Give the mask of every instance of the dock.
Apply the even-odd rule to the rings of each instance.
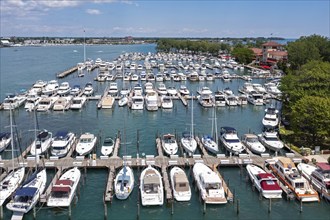
[[[79,67],[75,66],[71,68],[62,72],[57,74],[56,77],[59,78],[63,78],[77,71],[79,69],[77,68]]]

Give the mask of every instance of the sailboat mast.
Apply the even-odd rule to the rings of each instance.
[[[214,119],[215,133],[215,141],[218,147],[218,136],[217,125],[217,121],[216,110],[214,106]]]
[[[12,166],[14,170],[14,142],[13,133],[13,129],[12,114],[12,109],[10,106],[10,125],[11,139],[12,155]]]
[[[86,54],[85,41],[85,29],[84,31],[84,64],[86,61]]]
[[[191,98],[192,102],[191,103],[192,107],[191,105],[191,136],[193,139],[194,134],[193,129],[193,122],[194,124],[193,119],[193,95],[192,93]]]

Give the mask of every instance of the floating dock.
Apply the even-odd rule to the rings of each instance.
[[[63,78],[77,71],[78,69],[78,67],[76,66],[71,68],[67,70],[66,70],[63,72],[57,74],[56,77],[59,78]]]

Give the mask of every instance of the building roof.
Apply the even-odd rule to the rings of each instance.
[[[273,41],[268,41],[270,42],[267,42],[261,45],[264,46],[282,46],[282,45],[278,43]]]
[[[255,55],[260,55],[261,57],[262,53],[262,49],[258,48],[250,48],[253,52]]]
[[[285,57],[283,56],[288,56],[288,52],[286,51],[268,51],[269,54],[275,56],[280,56]]]

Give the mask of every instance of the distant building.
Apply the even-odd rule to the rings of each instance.
[[[255,56],[255,61],[257,64],[261,62],[259,61],[262,61],[263,55],[262,49],[258,48],[250,48],[253,52]]]
[[[262,61],[264,64],[268,64],[271,65],[275,64],[279,61],[288,59],[288,55],[287,51],[284,50],[283,45],[280,44],[276,42],[271,41],[263,44],[262,45]]]
[[[7,47],[8,46],[12,46],[12,42],[11,42],[7,39],[1,39],[0,43],[1,41],[1,46]]]

